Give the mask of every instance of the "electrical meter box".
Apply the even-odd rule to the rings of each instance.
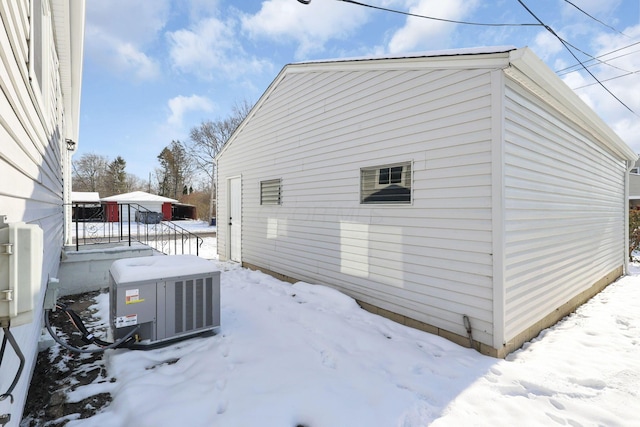
[[[13,327],[32,322],[33,318],[33,311],[36,304],[41,284],[43,256],[43,231],[38,225],[21,222],[10,223],[6,222],[6,216],[0,216],[0,322],[10,322]]]
[[[193,255],[166,255],[121,259],[113,262],[110,268],[110,321],[115,341],[121,338],[138,326],[137,334],[139,341],[137,345],[154,347],[167,342],[218,329],[220,325],[220,273],[212,262]]]

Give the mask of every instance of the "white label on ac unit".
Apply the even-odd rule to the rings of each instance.
[[[129,315],[116,317],[115,322],[115,327],[118,328],[135,325],[138,323],[138,315],[136,314],[131,314]]]
[[[125,304],[133,304],[137,303],[144,302],[144,299],[141,299],[139,293],[139,289],[130,289],[125,291]]]

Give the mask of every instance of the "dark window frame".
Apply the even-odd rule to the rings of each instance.
[[[360,168],[360,204],[367,204],[406,205],[412,203],[412,190],[413,172],[412,161],[407,162],[398,163]]]

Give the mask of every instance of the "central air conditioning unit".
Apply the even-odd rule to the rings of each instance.
[[[193,255],[171,255],[121,259],[113,262],[110,268],[110,321],[115,341],[123,338],[135,328],[136,348],[154,347],[198,334],[215,331],[220,325],[220,273],[212,262]]]

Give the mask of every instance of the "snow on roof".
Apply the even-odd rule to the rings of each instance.
[[[177,200],[141,191],[135,191],[133,192],[127,193],[105,197],[100,200],[104,201],[108,201],[125,202],[123,203],[132,202],[166,202],[177,203]]]
[[[75,192],[71,191],[71,198],[72,202],[84,202],[99,203],[100,201],[99,192]]]
[[[344,58],[324,59],[304,61],[295,63],[296,64],[320,63],[335,62],[363,61],[370,60],[397,59],[430,57],[453,56],[503,53],[518,49],[514,46],[486,46],[482,47],[466,48],[440,50],[409,53],[394,54],[376,55],[356,57]]]

